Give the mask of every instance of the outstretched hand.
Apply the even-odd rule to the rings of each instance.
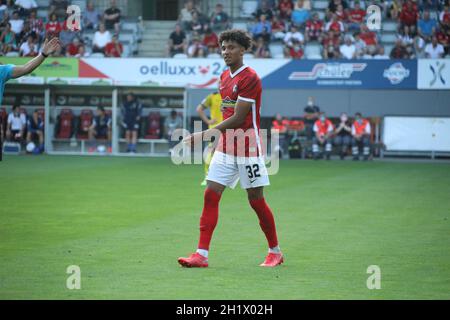
[[[53,53],[59,49],[60,45],[60,43],[59,38],[55,37],[50,40],[46,39],[43,45],[43,49],[42,51],[45,55],[49,55]]]

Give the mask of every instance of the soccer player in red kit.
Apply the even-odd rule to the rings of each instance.
[[[268,241],[269,251],[264,262],[259,266],[274,267],[283,263],[283,256],[279,247],[274,218],[271,210],[264,199],[263,188],[270,184],[259,137],[261,96],[262,90],[261,81],[255,71],[243,63],[243,55],[251,46],[252,40],[247,32],[240,30],[227,30],[220,34],[219,42],[224,60],[229,69],[220,76],[223,116],[225,120],[212,129],[192,134],[184,139],[185,144],[200,140],[205,136],[210,136],[219,133],[220,137],[210,167],[207,178],[207,186],[204,196],[204,206],[200,221],[200,237],[197,251],[186,258],[179,258],[178,262],[184,267],[208,267],[208,254],[211,239],[218,220],[219,204],[222,194],[226,187],[234,188],[240,179],[241,187],[247,190],[249,204],[254,210],[259,218],[260,226]]]

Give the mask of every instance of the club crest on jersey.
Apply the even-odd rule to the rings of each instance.
[[[238,86],[236,85],[234,85],[233,89],[233,93],[237,93],[238,90]]]

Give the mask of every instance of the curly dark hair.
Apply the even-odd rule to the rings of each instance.
[[[249,34],[249,33],[243,30],[235,29],[231,29],[233,30],[227,30],[221,33],[219,37],[219,45],[221,46],[223,41],[234,41],[236,42],[247,50],[249,50],[252,46],[252,38]]]

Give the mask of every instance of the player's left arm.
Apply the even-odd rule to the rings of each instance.
[[[12,73],[12,78],[18,78],[26,75],[32,72],[42,64],[46,57],[56,51],[60,45],[59,38],[54,38],[50,40],[51,41],[46,40],[43,46],[42,54],[39,55],[28,62],[24,65],[20,66],[14,66]]]

